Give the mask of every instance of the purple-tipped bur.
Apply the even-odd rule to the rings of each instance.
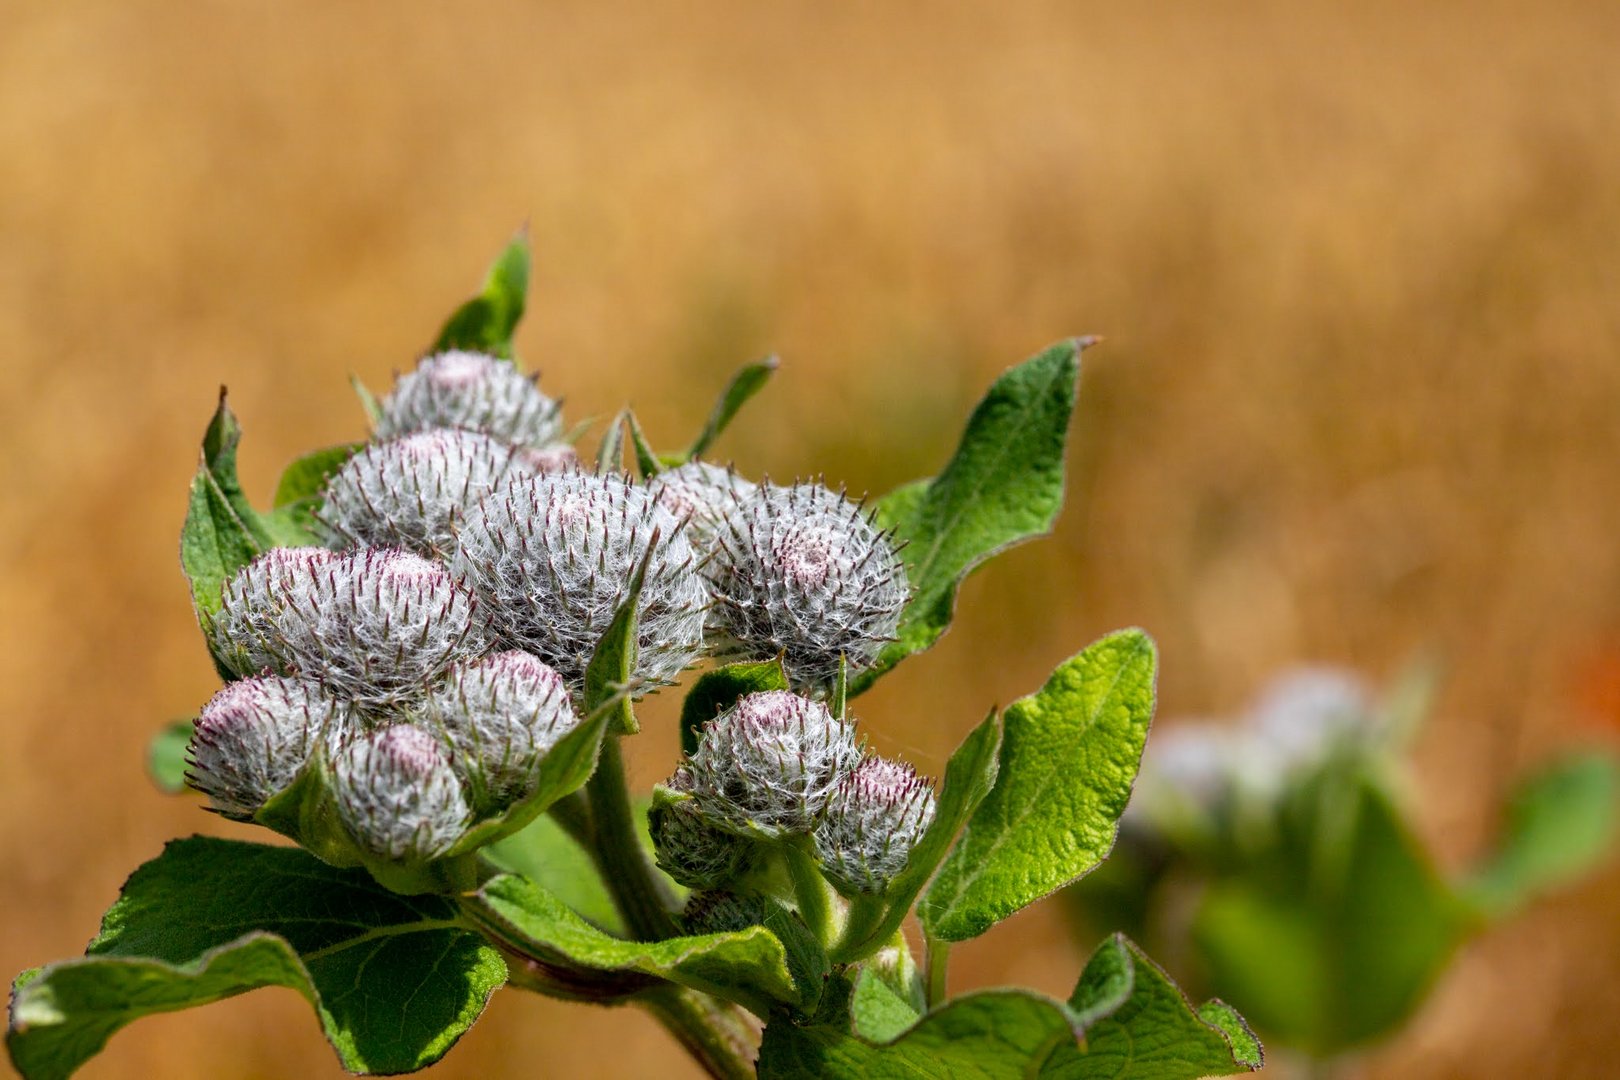
[[[336,548],[358,546],[403,548],[428,556],[445,556],[453,550],[456,530],[469,507],[497,486],[513,464],[513,450],[489,436],[456,429],[435,429],[369,446],[351,458],[327,485],[320,519],[328,546]]]
[[[783,690],[749,694],[702,729],[698,747],[682,771],[689,779],[692,800],[705,818],[723,828],[744,832],[756,829],[778,834],[809,833],[838,785],[859,764],[862,754],[852,724],[837,719],[821,704]]]
[[[393,860],[422,861],[443,854],[460,838],[471,818],[457,778],[433,736],[412,724],[398,724],[365,734],[344,745],[333,757],[333,786],[339,817],[355,841],[372,854]]]
[[[224,607],[213,625],[221,655],[238,656],[281,674],[296,674],[319,680],[335,694],[369,713],[383,712],[414,702],[456,661],[482,651],[484,643],[473,621],[475,601],[442,565],[413,554],[390,549],[360,549],[339,554],[316,549],[273,549],[240,571],[224,589]]]
[[[456,428],[480,432],[515,446],[540,448],[558,442],[562,424],[560,405],[539,390],[534,379],[519,372],[512,363],[484,354],[465,351],[449,351],[423,358],[415,371],[398,377],[393,391],[380,403],[381,415],[376,426],[376,438],[385,439],[435,428]]]
[[[227,684],[202,708],[187,751],[189,784],[208,797],[213,808],[228,818],[247,820],[267,801],[290,784],[323,733],[329,734],[344,721],[342,708],[314,682],[276,676],[260,676]]]
[[[535,654],[556,669],[570,686],[577,686],[615,613],[627,598],[636,569],[654,543],[638,604],[636,680],[653,686],[671,681],[701,654],[707,596],[693,552],[676,519],[622,477],[573,472],[547,474],[510,481],[468,514],[453,568],[478,594],[493,638],[505,645]]]
[[[757,491],[757,485],[738,477],[733,470],[705,462],[693,461],[656,474],[645,483],[648,493],[677,519],[683,521],[694,546],[700,550],[707,550]]]
[[[934,818],[937,803],[931,786],[908,765],[874,756],[866,759],[839,784],[813,837],[826,879],[846,895],[881,893],[905,867],[913,850]]]
[[[534,656],[518,651],[508,651],[454,666],[429,699],[425,713],[445,744],[453,765],[464,780],[479,811],[496,812],[534,791],[540,760],[555,743],[579,723],[560,674]]]
[[[852,671],[869,665],[885,642],[894,639],[909,590],[904,568],[888,536],[873,524],[869,515],[837,493],[819,485],[803,484],[790,487],[764,485],[728,522],[719,536],[719,551],[707,568],[716,602],[715,622],[722,634],[721,650],[740,657],[767,658],[779,655],[795,684],[826,687],[837,677],[841,655]]]

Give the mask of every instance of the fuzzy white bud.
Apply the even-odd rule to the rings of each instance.
[[[341,706],[315,682],[276,676],[262,676],[229,683],[212,697],[198,715],[187,753],[190,785],[208,797],[214,809],[229,818],[246,819],[294,779],[322,735],[334,735],[345,720]]]
[[[219,651],[251,670],[262,668],[319,680],[336,695],[367,711],[384,710],[418,700],[451,663],[481,651],[483,643],[474,623],[475,600],[441,565],[413,554],[390,549],[363,549],[337,554],[318,549],[273,549],[240,571],[225,587],[223,609],[213,624]]]
[[[677,519],[683,521],[695,548],[705,551],[757,490],[757,485],[738,477],[734,470],[701,461],[693,461],[660,472],[646,482],[647,491]]]
[[[905,867],[912,851],[934,818],[937,803],[931,786],[908,765],[876,756],[867,758],[839,784],[813,837],[825,876],[844,894],[881,893]]]
[[[722,827],[742,832],[754,828],[771,833],[809,833],[837,787],[861,760],[862,752],[851,723],[838,720],[821,704],[784,690],[750,694],[703,727],[697,748],[682,772],[689,778],[691,796],[704,817]]]
[[[351,458],[327,485],[320,519],[328,546],[339,548],[352,546],[401,547],[427,556],[445,556],[453,550],[455,532],[468,508],[499,484],[513,463],[513,451],[502,442],[475,432],[443,428],[413,434],[369,446]]]
[[[841,654],[853,670],[869,665],[884,643],[894,638],[909,591],[904,568],[887,534],[879,530],[859,506],[819,484],[785,486],[763,485],[720,534],[718,554],[708,568],[717,605],[715,619],[726,640],[721,646],[734,655],[764,658],[780,654],[794,683],[825,686],[836,678]]]
[[[453,766],[462,777],[477,810],[493,813],[533,792],[540,760],[553,745],[579,722],[560,675],[537,658],[517,650],[451,666],[444,683],[430,695],[425,714],[447,746]]]
[[[448,351],[423,358],[415,371],[399,376],[392,392],[380,403],[381,413],[375,432],[380,440],[424,430],[449,427],[481,432],[516,446],[541,447],[557,442],[561,434],[560,405],[538,389],[534,378],[522,374],[514,364],[485,354],[465,351]]]
[[[460,838],[471,818],[457,778],[432,735],[414,725],[398,724],[365,734],[344,745],[333,758],[334,792],[340,818],[356,842],[373,854],[395,860],[427,860],[445,852]]]
[[[468,514],[453,568],[479,595],[492,636],[505,645],[533,653],[558,670],[572,687],[581,683],[590,660],[618,608],[625,602],[637,567],[656,541],[639,598],[636,678],[654,685],[671,681],[701,654],[707,597],[692,548],[671,515],[623,477],[570,472],[511,480]]]

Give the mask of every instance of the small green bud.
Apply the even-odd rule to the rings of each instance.
[[[722,890],[701,890],[692,893],[680,917],[688,933],[694,935],[735,932],[764,924],[768,913],[765,902],[758,894],[742,895]]]
[[[719,889],[735,883],[752,869],[757,855],[750,840],[716,827],[705,819],[692,798],[656,797],[649,813],[649,828],[654,844],[658,865],[677,882],[694,889]],[[678,789],[684,778],[678,773],[671,786]]]

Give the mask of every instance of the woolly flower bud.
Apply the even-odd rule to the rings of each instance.
[[[757,490],[757,485],[738,477],[733,470],[704,462],[693,461],[657,474],[647,481],[647,492],[678,519],[684,521],[695,548],[706,549]]]
[[[813,838],[826,878],[845,893],[881,893],[905,867],[912,851],[934,818],[937,803],[932,788],[909,765],[875,756],[866,759],[840,783]]]
[[[498,810],[533,791],[540,759],[565,734],[579,723],[559,674],[529,653],[509,651],[451,667],[444,683],[428,699],[427,714],[436,725],[455,765],[481,810]]]
[[[398,724],[365,734],[342,747],[333,759],[334,790],[339,816],[355,841],[374,854],[392,859],[426,860],[443,853],[463,834],[470,816],[457,779],[432,735],[410,724]]]
[[[693,799],[705,818],[723,827],[743,832],[752,827],[780,833],[809,833],[839,783],[858,765],[862,753],[851,724],[835,719],[823,705],[783,690],[749,694],[702,729],[698,747],[687,765]]]
[[[212,697],[198,715],[187,753],[190,785],[208,796],[213,808],[229,818],[246,819],[291,782],[323,732],[335,729],[343,720],[339,705],[315,683],[272,675],[231,682]]]
[[[753,844],[746,839],[718,828],[706,821],[693,799],[656,800],[649,813],[649,826],[659,866],[680,884],[697,889],[718,889],[733,883],[749,870],[754,860]]]
[[[521,448],[516,452],[514,466],[530,473],[544,473],[577,471],[581,469],[581,462],[576,448],[568,443],[560,442],[537,448]]]
[[[672,516],[624,478],[586,473],[552,473],[510,481],[468,514],[453,567],[481,598],[492,634],[507,645],[533,653],[557,669],[571,686],[579,684],[601,637],[628,594],[635,571],[656,539],[639,600],[637,676],[651,683],[668,682],[700,655],[706,595],[690,545]]]
[[[368,446],[349,460],[328,484],[320,518],[329,546],[397,546],[430,556],[448,554],[454,547],[454,532],[469,506],[495,487],[508,470],[514,454],[509,447],[483,434],[451,429],[435,429]]]
[[[454,661],[477,652],[483,644],[473,625],[474,600],[443,566],[415,555],[390,549],[364,549],[338,554],[318,549],[273,549],[237,573],[224,590],[223,607],[213,626],[221,653],[250,670],[264,666],[281,674],[299,674],[322,681],[340,698],[351,700],[364,710],[382,710],[414,700]]]
[[[681,919],[688,933],[693,935],[735,932],[765,923],[767,912],[764,900],[756,895],[743,896],[724,890],[695,891],[690,897],[682,913]]]
[[[823,486],[805,483],[791,488],[764,485],[720,535],[720,551],[709,570],[717,605],[716,619],[731,643],[728,652],[755,657],[783,655],[786,668],[797,682],[826,686],[836,677],[841,653],[852,669],[869,665],[884,642],[893,639],[909,592],[904,569],[886,533],[880,532],[858,506]]]
[[[539,390],[534,379],[521,373],[513,364],[485,354],[463,351],[448,351],[423,358],[415,371],[398,377],[393,392],[383,400],[375,434],[380,439],[436,428],[456,428],[481,432],[513,445],[540,447],[556,442],[561,432],[560,405]]]

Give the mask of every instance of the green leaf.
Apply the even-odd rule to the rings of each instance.
[[[742,1004],[764,1017],[778,1002],[795,1006],[803,1004],[802,989],[795,983],[782,942],[763,925],[734,932],[675,938],[654,942],[634,942],[612,937],[588,923],[555,896],[531,881],[505,874],[486,883],[468,904],[469,910],[494,934],[523,951],[562,964],[610,972],[632,972],[670,981]]]
[[[1027,1080],[1060,1044],[1072,1043],[1074,1035],[1062,1004],[1029,991],[995,990],[961,996],[930,1013],[892,1041],[875,1045],[827,1023],[800,1027],[783,1018],[768,1023],[758,1059],[758,1074],[761,1080],[915,1080],[920,1077],[970,1077],[974,1080]]]
[[[920,1015],[910,1002],[870,965],[863,965],[857,975],[851,1003],[851,1016],[854,1033],[864,1039],[873,1042],[884,1042],[896,1038],[919,1020]]]
[[[509,359],[513,357],[513,332],[524,312],[531,265],[531,255],[527,232],[525,228],[516,234],[490,268],[481,292],[463,304],[447,321],[429,351],[433,353],[454,349],[476,351]]]
[[[346,464],[348,460],[365,447],[366,443],[354,442],[319,449],[301,456],[288,465],[279,479],[273,505],[278,509],[292,506],[313,499],[318,500],[323,494],[327,481]]]
[[[374,429],[382,417],[381,405],[376,397],[364,384],[357,375],[350,374],[350,383],[360,402],[370,424]]]
[[[1059,666],[1040,692],[1015,702],[1005,711],[998,783],[974,813],[918,910],[929,937],[956,942],[979,935],[999,920],[1069,883],[1099,864],[1113,846],[1120,817],[1129,799],[1153,710],[1157,655],[1150,639],[1138,629],[1110,634]]]
[[[211,475],[217,488],[259,550],[272,546],[271,537],[243,492],[238,478],[236,460],[242,432],[239,424],[228,406],[226,391],[222,386],[214,416],[205,432],[202,447],[203,465]]]
[[[640,729],[631,702],[632,681],[637,661],[638,637],[638,606],[647,568],[661,541],[656,528],[649,540],[646,551],[631,580],[624,599],[604,633],[586,669],[582,699],[584,709],[590,714],[609,704],[613,707],[612,730],[619,734],[634,734]]]
[[[186,775],[187,769],[186,752],[194,727],[192,720],[182,720],[169,724],[153,737],[148,749],[148,771],[155,785],[166,794],[176,794],[186,789]]]
[[[835,960],[846,963],[866,957],[892,938],[961,829],[996,785],[1003,729],[994,710],[968,736],[948,760],[934,819],[915,847],[904,870],[896,876],[881,899],[858,899],[850,914],[845,940],[834,949]]]
[[[1181,1080],[1253,1071],[1264,1063],[1260,1045],[1235,1012],[1217,1000],[1195,1009],[1168,976],[1121,934],[1104,941],[1088,963],[1068,1004],[1081,1042],[1059,1046],[1040,1070],[1040,1077],[1061,1080]]]
[[[31,1080],[64,1078],[101,1050],[112,1033],[139,1017],[203,1004],[266,985],[289,986],[310,1001],[344,1068],[359,1073],[413,1072],[439,1059],[474,1022],[507,973],[499,952],[460,922],[454,902],[441,898],[400,898],[381,889],[362,873],[332,869],[303,851],[198,837],[170,843],[161,856],[137,870],[108,914],[86,958],[49,965],[15,990],[7,1045],[17,1069]]]
[[[596,472],[600,474],[617,474],[623,471],[623,455],[624,433],[627,411],[620,411],[614,418],[603,434],[596,456]]]
[[[701,727],[750,693],[789,689],[785,674],[779,658],[766,661],[733,663],[707,672],[695,682],[683,702],[681,716],[681,750],[689,755],[696,751]]]
[[[704,427],[685,455],[686,460],[700,457],[727,427],[743,405],[764,387],[779,366],[777,357],[771,356],[761,361],[746,365],[736,372],[717,400]]]
[[[622,919],[588,851],[551,816],[542,815],[523,829],[484,848],[482,854],[492,867],[504,872],[520,875],[540,885],[594,925],[618,937],[627,933]]]
[[[1573,883],[1607,857],[1613,849],[1620,811],[1620,764],[1610,755],[1578,754],[1554,763],[1518,784],[1509,801],[1499,848],[1465,887],[1469,898],[1490,916],[1501,917],[1518,910],[1540,893]]]
[[[1244,1013],[1260,1032],[1317,1056],[1333,1056],[1389,1033],[1414,1011],[1475,921],[1467,906],[1448,887],[1382,787],[1362,770],[1339,763],[1304,781],[1289,797],[1277,822],[1278,841],[1237,873],[1211,882],[1193,919],[1193,936],[1214,993],[1243,1005]]]
[[[628,429],[640,476],[644,479],[651,477],[662,471],[664,467],[658,455],[651,447],[633,411],[627,409],[623,412],[624,424]]]
[[[953,458],[933,481],[906,485],[879,502],[876,514],[907,545],[901,550],[914,594],[903,614],[897,636],[856,679],[849,692],[857,695],[905,657],[930,647],[950,625],[959,583],[984,560],[1026,539],[1048,533],[1055,522],[1063,501],[1065,445],[1078,384],[1079,354],[1089,339],[1059,343],[1001,375],[975,409]]]

